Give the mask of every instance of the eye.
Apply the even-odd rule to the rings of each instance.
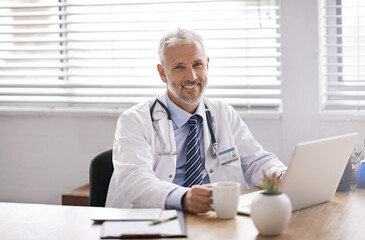
[[[197,63],[194,63],[193,67],[196,67],[194,68],[199,67],[201,68],[203,65],[203,63],[199,62],[195,62]]]
[[[173,70],[180,71],[184,69],[184,66],[180,65],[178,65],[174,67]]]

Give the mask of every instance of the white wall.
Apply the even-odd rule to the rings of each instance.
[[[0,201],[23,202],[31,202],[57,204],[61,204],[61,194],[88,182],[88,171],[90,160],[97,154],[112,147],[113,138],[117,115],[39,113],[14,113],[0,112]],[[287,164],[296,142],[357,131],[361,132],[361,139],[365,137],[365,118],[324,117],[319,115],[319,100],[318,53],[317,0],[282,0],[282,38],[283,88],[283,113],[281,119],[245,119],[247,123],[257,140],[267,149],[276,153]]]
[[[90,160],[97,154],[104,150],[112,148],[113,136],[117,117],[99,117],[83,115],[73,116],[69,114],[64,115],[56,114],[0,114],[0,201],[54,203],[61,203],[61,194],[88,182],[88,170]]]

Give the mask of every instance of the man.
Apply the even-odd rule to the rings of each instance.
[[[212,198],[212,191],[208,183],[222,181],[235,181],[241,183],[241,190],[254,187],[256,182],[262,178],[262,172],[282,174],[286,169],[285,165],[273,154],[267,152],[255,141],[246,125],[232,107],[222,102],[203,98],[203,94],[208,78],[209,61],[201,37],[192,31],[179,29],[166,35],[160,40],[159,53],[160,62],[157,66],[160,77],[167,86],[167,92],[163,95],[144,103],[135,106],[120,115],[118,121],[113,150],[113,160],[114,170],[109,187],[106,204],[107,207],[148,207],[184,209],[193,213],[204,213],[211,210]]]

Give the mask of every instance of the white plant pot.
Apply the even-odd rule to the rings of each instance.
[[[288,224],[291,216],[292,210],[292,206],[290,200],[287,195],[283,193],[279,193],[274,195],[270,194],[261,193],[253,199],[251,206],[251,217],[256,227],[261,235],[272,236],[281,234],[284,229]]]

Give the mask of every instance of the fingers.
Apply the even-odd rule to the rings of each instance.
[[[184,195],[183,200],[184,206],[187,211],[194,213],[205,213],[212,210],[211,204],[213,203],[212,195],[212,191],[209,187],[196,185],[197,186],[194,186]]]
[[[212,184],[210,183],[206,184],[199,185],[201,186],[209,188],[212,188]]]

